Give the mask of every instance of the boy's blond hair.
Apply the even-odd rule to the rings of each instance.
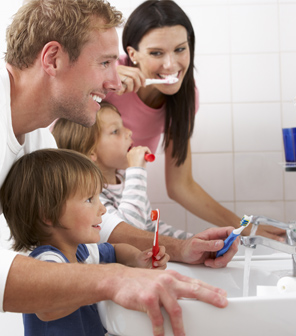
[[[49,232],[48,221],[50,221],[54,227],[62,227],[59,222],[59,219],[63,213],[66,201],[77,193],[80,192],[82,197],[86,196],[90,197],[97,192],[101,192],[104,180],[100,170],[91,160],[84,155],[74,151],[58,149],[42,149],[23,156],[15,162],[5,180],[0,191],[0,199],[2,206],[4,215],[11,231],[11,235],[14,239],[14,244],[13,246],[16,251],[27,250],[33,250],[42,241],[50,236]]]
[[[68,53],[71,62],[75,62],[78,58],[83,47],[88,40],[90,32],[95,29],[103,29],[116,27],[122,24],[122,13],[113,7],[106,0],[31,0],[23,5],[14,16],[11,24],[7,29],[6,35],[7,45],[7,51],[5,57],[5,61],[19,69],[27,68],[32,65],[46,43],[53,41],[59,42],[63,48]]]
[[[94,125],[90,127],[85,127],[68,120],[62,118],[57,120],[55,124],[52,132],[59,148],[62,148],[74,150],[84,154],[89,157],[92,151],[96,146],[97,143],[100,136],[101,130],[100,120],[99,115],[107,108],[109,108],[120,114],[115,106],[107,102],[100,102],[101,107],[100,110],[97,112],[96,121]]]

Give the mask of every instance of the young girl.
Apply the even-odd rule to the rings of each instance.
[[[145,168],[146,164],[144,157],[145,153],[150,153],[149,148],[140,146],[133,147],[132,132],[123,126],[122,120],[119,111],[111,104],[103,102],[97,116],[96,122],[91,128],[87,128],[64,119],[59,119],[54,126],[53,133],[59,148],[66,148],[76,150],[90,157],[98,166],[106,179],[107,183],[104,187],[100,196],[101,201],[110,213],[115,213],[126,222],[141,229],[151,231],[155,231],[155,223],[150,219],[151,209],[149,200],[147,196],[147,172]],[[163,235],[167,235],[182,239],[189,238],[192,234],[176,229],[160,220],[159,233]]]
[[[152,268],[152,254],[151,249],[142,252],[133,246],[125,244],[117,244],[113,246],[107,243],[98,245],[100,238],[100,224],[106,210],[100,201],[99,197],[104,181],[99,168],[87,157],[74,151],[54,149],[45,149],[33,152],[22,157],[13,165],[1,189],[1,201],[3,205],[3,211],[11,231],[11,235],[14,239],[14,247],[15,251],[32,250],[31,256],[40,260],[59,263],[119,263],[134,267]],[[96,304],[81,307],[74,312],[70,311],[57,311],[49,318],[58,320],[48,322],[44,322],[34,314],[24,314],[25,336],[68,335],[104,335],[105,331],[101,323],[96,306]],[[154,266],[164,269],[169,258],[161,246],[161,257]]]

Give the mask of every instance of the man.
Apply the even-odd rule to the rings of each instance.
[[[102,0],[32,0],[19,9],[7,31],[6,69],[1,70],[0,78],[0,187],[14,161],[25,153],[41,148],[56,147],[54,140],[46,127],[57,118],[63,117],[86,126],[94,124],[100,100],[111,90],[119,90],[122,86],[116,70],[116,60],[118,56],[118,39],[115,28],[122,22],[121,14]],[[157,271],[127,268],[117,264],[107,265],[80,265],[45,263],[2,249],[0,253],[0,296],[1,308],[5,311],[46,314],[53,311],[69,309],[75,310],[79,307],[99,301],[109,299],[127,308],[146,312],[151,319],[154,335],[163,335],[163,320],[159,306],[164,306],[170,317],[175,335],[184,333],[181,310],[176,299],[180,297],[192,297],[224,308],[227,304],[225,292],[201,282],[169,271]],[[223,247],[223,241],[231,231],[231,227],[207,231],[187,241],[182,241],[168,237],[160,237],[160,244],[165,245],[167,253],[171,255],[171,259],[191,263],[201,263],[213,267],[225,267],[237,250],[237,241],[223,257],[217,259],[211,258],[213,252],[217,251]],[[142,249],[150,247],[153,238],[151,233],[138,230],[123,222],[119,218],[106,215],[102,231],[103,240],[129,242]]]

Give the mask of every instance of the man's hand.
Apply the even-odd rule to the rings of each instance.
[[[217,268],[226,267],[238,250],[239,239],[237,238],[233,243],[229,250],[222,256],[216,259],[216,252],[220,250],[224,245],[224,241],[230,234],[234,228],[232,227],[222,227],[220,228],[211,228],[193,236],[192,238],[183,241],[181,250],[181,254],[182,262],[190,264],[203,264],[213,268]]]
[[[213,305],[217,307],[222,308],[227,306],[226,292],[224,290],[214,287],[199,280],[190,278],[171,270],[164,271],[143,269],[123,268],[121,271],[121,276],[114,278],[112,300],[118,304],[126,308],[146,312],[152,323],[153,331],[153,335],[162,336],[164,332],[163,324],[164,320],[160,309],[163,305],[169,315],[174,335],[185,335],[182,317],[182,311],[177,301],[178,298],[193,298]]]

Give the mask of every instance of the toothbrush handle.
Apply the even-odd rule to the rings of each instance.
[[[220,250],[217,252],[216,257],[217,258],[221,256],[226,253],[231,246],[234,241],[239,235],[240,234],[236,234],[232,232],[231,233],[224,242],[224,247]]]
[[[157,242],[153,247],[152,250],[153,254],[152,259],[152,267],[155,268],[154,263],[156,260],[157,262],[156,257],[156,256],[159,252],[159,248],[158,241]]]
[[[155,155],[151,153],[152,154],[146,153],[144,157],[145,161],[149,162],[153,162],[155,159]]]
[[[159,250],[158,235],[158,228],[157,226],[157,231],[155,233],[155,239],[152,249],[153,254],[152,257],[152,267],[155,268],[154,263],[156,261],[156,257],[159,252],[160,248]],[[157,224],[158,226],[158,223]]]

